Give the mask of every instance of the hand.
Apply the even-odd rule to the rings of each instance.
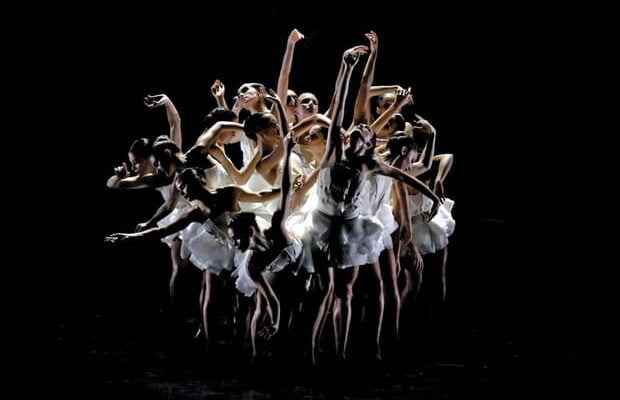
[[[294,44],[300,40],[304,39],[305,36],[299,31],[297,29],[293,29],[289,35],[288,40],[289,43]]]
[[[412,259],[413,263],[412,265],[417,274],[423,273],[422,272],[424,268],[424,262],[421,254],[417,246],[413,245],[413,254],[414,252]]]
[[[137,224],[135,232],[142,232],[146,230],[151,228],[154,225],[149,221],[146,222]]]
[[[219,80],[215,80],[211,87],[211,91],[212,95],[216,98],[223,97],[225,93],[225,85]]]
[[[407,88],[409,89],[398,89],[395,94],[396,94],[396,99],[395,103],[398,108],[400,108],[407,104],[413,104],[413,98],[411,94],[411,87]]]
[[[260,92],[263,96],[264,100],[265,100],[272,103],[280,103],[281,105],[281,100],[277,94],[273,89],[268,89],[267,92]]]
[[[439,180],[435,180],[433,190],[438,197],[439,197],[442,202],[446,200],[443,182]]]
[[[126,177],[129,176],[129,170],[127,165],[126,162],[123,162],[122,166],[119,166],[114,169],[114,172],[117,177],[121,179]]]
[[[171,101],[170,100],[165,94],[161,94],[159,95],[148,95],[144,97],[144,104],[149,108],[156,108],[161,106]]]
[[[347,50],[343,55],[343,61],[348,65],[352,67],[358,62],[360,55],[368,53],[369,50],[367,46],[356,46]]]
[[[365,34],[365,36],[369,41],[369,45],[370,51],[371,53],[375,53],[377,51],[378,47],[378,38],[377,34],[373,31],[369,31],[371,32]]]
[[[106,243],[115,244],[125,241],[133,237],[135,237],[134,236],[130,234],[118,233],[114,233],[104,238],[104,242]]]
[[[439,201],[434,203],[432,209],[428,212],[422,214],[425,221],[426,222],[430,222],[436,215],[438,211],[441,201]]]
[[[239,97],[235,96],[233,99],[234,101],[234,103],[231,110],[236,114],[239,115],[240,112],[243,107],[242,101],[241,101]]]

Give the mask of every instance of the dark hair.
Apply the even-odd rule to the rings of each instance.
[[[202,186],[205,175],[203,170],[195,168],[184,168],[178,175],[178,180],[180,184],[187,185],[198,185]]]
[[[212,127],[215,123],[223,121],[232,122],[238,117],[233,111],[226,109],[222,107],[216,107],[209,112],[202,120],[202,126],[204,131]]]
[[[417,145],[412,137],[408,135],[403,131],[399,131],[389,138],[386,146],[389,152],[386,156],[386,161],[390,162],[394,161],[401,153],[403,146],[412,149],[417,148]]]
[[[163,136],[159,136],[154,142],[152,148],[153,154],[158,161],[170,162],[174,161],[180,164],[183,164],[183,162],[179,157],[180,150],[178,146],[172,141],[168,138]]]
[[[255,229],[259,229],[256,221],[256,217],[254,213],[250,212],[242,212],[232,216],[228,225],[234,232],[247,232],[251,226],[255,228]]]
[[[147,138],[139,138],[132,143],[129,149],[129,153],[132,153],[136,157],[144,159],[149,158],[152,154],[152,148],[150,143]]]
[[[392,121],[393,120],[396,125],[395,131],[404,131],[406,127],[406,122],[402,114],[398,113],[394,114],[390,121]]]
[[[259,112],[250,115],[244,123],[244,130],[247,137],[255,141],[257,140],[257,133],[270,127],[275,123],[275,118],[272,113],[266,112]]]

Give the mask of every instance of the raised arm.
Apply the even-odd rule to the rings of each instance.
[[[300,33],[296,28],[289,35],[285,52],[282,63],[277,85],[277,96],[284,101],[286,101],[289,84],[289,80],[294,52],[295,46],[298,41],[304,38],[304,35]],[[293,115],[287,115],[290,121],[294,121]]]
[[[211,93],[216,101],[218,107],[221,107],[227,110],[229,109],[225,97],[225,87],[223,83],[217,78],[211,86]]]
[[[369,45],[370,51],[362,77],[355,104],[354,113],[352,124],[354,125],[362,123],[368,124],[370,120],[369,91],[373,81],[378,49],[378,37],[374,31],[370,31],[370,33],[364,34],[369,41]]]
[[[170,235],[183,229],[193,222],[199,222],[208,217],[209,213],[208,209],[196,205],[192,205],[183,211],[176,220],[165,226],[149,229],[141,232],[129,234],[121,233],[112,234],[106,237],[103,241],[110,243],[114,243],[137,240],[140,239],[160,239]]]
[[[243,125],[235,122],[219,121],[209,128],[202,133],[197,140],[194,147],[199,146],[204,147],[208,149],[216,143],[219,136],[227,132],[240,135],[244,133]]]
[[[178,111],[168,96],[161,94],[159,95],[148,95],[144,98],[144,102],[147,107],[151,109],[164,106],[166,110],[166,114],[170,129],[170,139],[182,150],[182,139],[181,120]]]
[[[332,96],[329,107],[328,108],[325,112],[324,114],[328,119],[332,120],[334,116],[333,114],[334,114],[336,107],[335,103],[336,99],[336,90],[335,92]],[[336,87],[338,87],[338,82],[341,82],[343,78],[345,71],[345,65],[344,61],[341,61],[340,69],[339,70],[336,81],[335,86]]]
[[[397,97],[395,102],[382,114],[372,123],[371,128],[376,134],[378,138],[386,138],[388,135],[384,133],[383,129],[392,117],[406,104],[412,102],[411,87],[406,90],[402,89],[397,91],[396,95]]]
[[[337,80],[334,95],[334,111],[332,121],[329,128],[326,149],[319,168],[323,167],[334,157],[338,160],[341,156],[342,149],[341,138],[341,130],[343,119],[347,93],[352,71],[358,60],[361,54],[366,53],[369,49],[365,46],[358,46],[346,51],[343,55],[343,59],[344,73]]]
[[[316,125],[320,125],[323,127],[329,127],[331,120],[324,115],[317,113],[302,120],[293,126],[291,129],[294,141],[297,142],[299,138],[309,131],[312,127]]]
[[[370,98],[374,97],[381,96],[387,93],[394,93],[398,91],[399,90],[403,90],[402,86],[396,85],[390,85],[386,86],[373,86],[369,89],[368,96]]]

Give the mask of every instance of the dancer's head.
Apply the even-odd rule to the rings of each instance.
[[[413,137],[406,135],[404,131],[398,131],[390,138],[387,144],[388,153],[385,160],[389,163],[393,163],[398,158],[404,159],[405,163],[411,164],[416,161],[419,155],[418,149],[418,145]]]
[[[191,201],[197,199],[206,190],[204,186],[206,184],[203,170],[195,168],[186,168],[177,176],[176,183],[177,189],[187,200]]]
[[[349,157],[356,157],[373,156],[376,144],[376,135],[368,125],[364,124],[357,124],[348,133],[345,148],[345,154]]]
[[[318,98],[312,93],[306,92],[299,95],[298,116],[301,119],[303,119],[318,113],[318,109],[319,105]]]
[[[260,111],[260,109],[264,104],[264,93],[266,93],[266,89],[264,85],[259,83],[246,83],[239,88],[237,93],[239,101],[243,108],[251,110]]]
[[[394,93],[387,93],[383,95],[378,97],[378,101],[377,106],[375,112],[376,110],[377,115],[380,115],[386,111],[391,105],[395,103],[396,99],[396,94]]]
[[[151,144],[147,138],[139,138],[132,143],[128,152],[128,157],[131,167],[132,173],[139,174],[150,173],[154,171],[154,159]]]
[[[326,143],[328,131],[326,127],[323,127],[319,125],[315,125],[305,133],[298,138],[299,145],[307,149],[317,147],[315,148],[324,149]]]
[[[168,176],[172,176],[176,170],[176,168],[184,164],[185,158],[176,144],[166,136],[157,137],[153,143],[152,149],[154,158],[154,165],[158,172]]]
[[[206,131],[218,122],[238,122],[238,117],[234,112],[221,107],[216,107],[207,114],[202,120],[203,132]],[[241,138],[242,133],[232,130],[224,130],[217,136],[217,144],[226,144],[238,142]]]
[[[268,112],[258,112],[249,116],[244,125],[244,130],[247,137],[255,141],[257,140],[257,136],[261,136],[263,143],[272,144],[276,142],[280,137],[278,121],[274,115]]]
[[[286,102],[286,107],[288,111],[296,115],[298,107],[299,103],[299,96],[292,90],[288,89],[287,93]]]
[[[239,250],[244,251],[248,249],[254,236],[255,235],[261,233],[257,223],[255,214],[250,212],[241,212],[241,213],[234,215],[231,219],[228,225],[228,231],[229,235],[233,240],[236,246]]]

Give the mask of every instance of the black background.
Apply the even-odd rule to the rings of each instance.
[[[73,235],[56,246],[65,263],[54,282],[54,321],[57,354],[78,363],[82,383],[92,387],[123,382],[123,365],[149,358],[162,340],[161,309],[165,303],[168,257],[165,245],[154,243],[121,249],[108,249],[101,244],[104,234],[129,230],[149,217],[161,200],[157,193],[113,193],[104,187],[113,167],[125,158],[129,143],[140,136],[154,137],[168,130],[164,110],[146,110],[141,101],[144,94],[165,93],[173,100],[182,117],[185,149],[200,133],[200,120],[215,104],[208,89],[215,78],[226,83],[228,103],[241,83],[254,81],[275,87],[286,40],[291,28],[298,28],[306,37],[296,48],[290,87],[300,93],[307,90],[317,94],[323,110],[329,102],[343,50],[365,42],[363,33],[373,28],[381,39],[374,84],[399,84],[414,88],[416,111],[432,122],[438,130],[437,152],[455,153],[455,165],[445,187],[456,202],[457,229],[450,245],[447,348],[441,359],[473,366],[474,370],[490,369],[491,382],[506,390],[528,388],[545,381],[557,390],[568,389],[560,383],[576,375],[582,350],[579,344],[588,324],[586,306],[577,294],[582,280],[578,267],[543,254],[545,243],[556,239],[553,223],[527,212],[537,200],[530,183],[540,175],[531,175],[524,162],[536,148],[532,141],[520,141],[525,118],[532,134],[540,121],[530,111],[539,98],[523,91],[525,86],[546,84],[531,65],[543,67],[540,47],[532,48],[520,22],[515,26],[513,9],[481,10],[471,7],[455,10],[365,10],[362,5],[350,10],[333,12],[326,8],[312,7],[301,16],[298,9],[237,5],[212,7],[197,13],[155,5],[137,12],[104,13],[95,36],[76,49],[63,77],[79,90],[66,101],[80,121],[65,149],[88,157],[71,158],[72,192],[54,200],[63,206],[59,221],[70,219]],[[356,93],[361,64],[353,78],[350,93]],[[199,275],[189,273],[188,284]]]

